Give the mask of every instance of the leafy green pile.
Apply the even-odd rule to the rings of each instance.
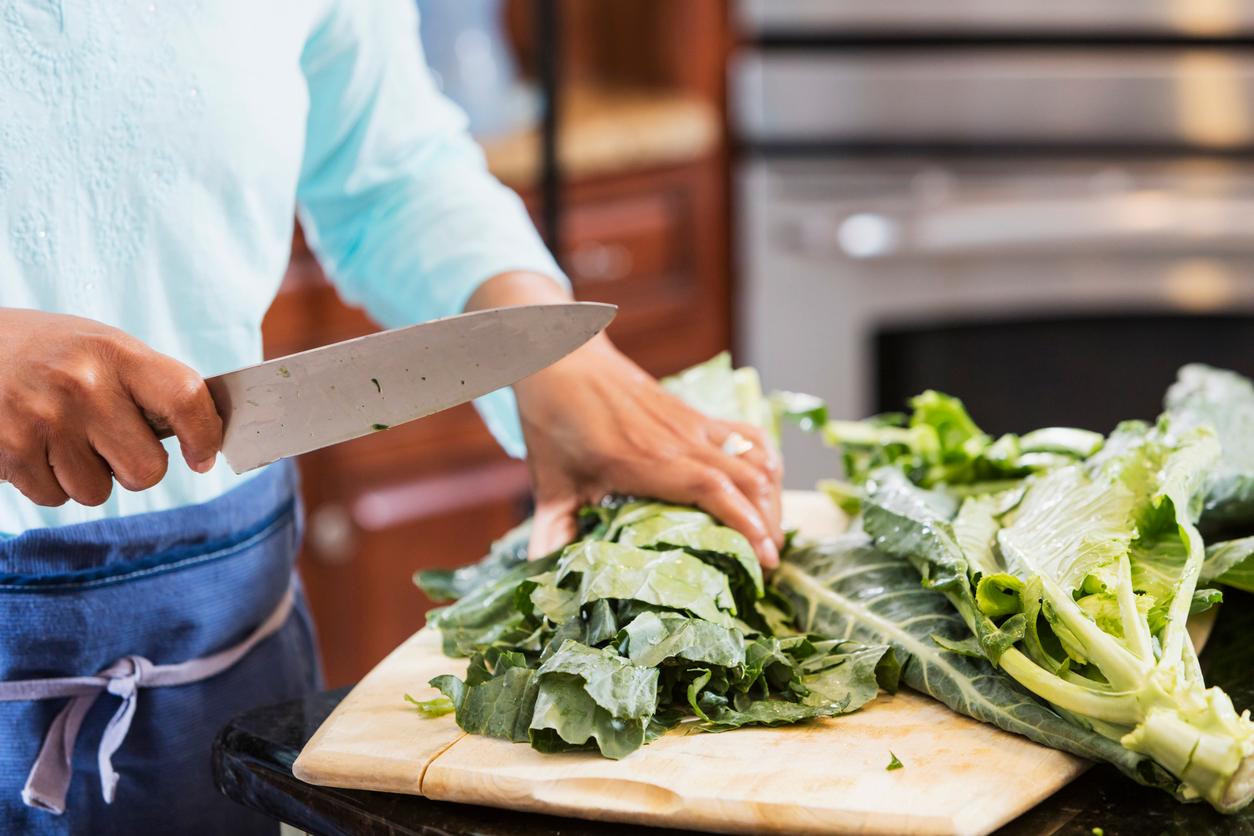
[[[619,502],[585,510],[589,530],[576,543],[544,559],[527,562],[517,548],[523,534],[515,531],[471,573],[421,573],[418,583],[430,594],[461,593],[457,603],[429,614],[429,623],[441,630],[446,654],[471,657],[466,679],[443,675],[430,681],[445,697],[418,704],[429,715],[451,709],[465,731],[524,742],[546,752],[595,748],[610,759],[623,757],[691,716],[700,730],[719,731],[750,725],[780,725],[853,711],[875,697],[880,687],[895,690],[898,664],[887,646],[808,635],[788,628],[786,614],[767,597],[757,560],[746,539],[696,509],[647,502]]]
[[[466,679],[443,675],[430,681],[444,696],[416,704],[425,715],[452,711],[465,731],[524,742],[543,752],[593,749],[610,758],[621,758],[685,720],[699,730],[720,731],[752,725],[780,725],[851,712],[875,697],[880,687],[895,691],[899,671],[894,652],[885,645],[810,635],[795,629],[785,605],[766,590],[755,554],[745,537],[695,508],[617,499],[582,511],[582,537],[559,552],[535,561],[526,560],[526,528],[509,533],[480,564],[450,572],[421,572],[416,581],[435,600],[457,599],[453,605],[429,613],[427,622],[440,630],[446,655],[470,657]],[[726,354],[664,382],[673,393],[716,417],[774,428],[774,415],[752,369],[733,370]]]
[[[861,508],[858,528],[870,539],[796,551],[785,560],[772,586],[797,606],[804,630],[892,644],[906,653],[904,680],[960,711],[1056,747],[1113,762],[1141,781],[1169,788],[1185,799],[1203,797],[1223,812],[1242,808],[1254,794],[1254,725],[1219,688],[1206,689],[1185,624],[1187,616],[1220,600],[1218,590],[1199,589],[1199,579],[1230,573],[1242,560],[1207,555],[1196,523],[1202,508],[1239,508],[1250,484],[1219,466],[1221,448],[1197,390],[1214,394],[1214,371],[1186,368],[1163,417],[1154,426],[1126,421],[1106,439],[1079,430],[1049,429],[995,440],[980,431],[957,400],[931,391],[913,400],[912,415],[861,422],[828,422],[824,438],[842,447],[849,481],[836,492],[844,508]],[[911,591],[919,581],[949,601],[943,612]],[[1228,414],[1231,384],[1217,412]]]

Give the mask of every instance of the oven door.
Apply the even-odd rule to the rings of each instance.
[[[1208,160],[1142,161],[1030,159],[1007,161],[869,157],[828,160],[759,160],[747,162],[741,176],[743,271],[738,313],[743,361],[757,365],[769,386],[813,392],[827,399],[838,417],[857,417],[902,405],[902,398],[931,386],[963,397],[989,431],[1020,431],[1057,422],[1108,431],[1120,417],[1153,417],[1177,366],[1199,360],[1254,373],[1254,164]],[[815,440],[793,438],[786,442],[790,485],[801,487],[833,472],[836,459],[813,456]]]

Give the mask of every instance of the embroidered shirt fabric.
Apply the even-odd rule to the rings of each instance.
[[[284,275],[297,210],[308,239],[343,296],[389,328],[459,312],[479,282],[507,270],[528,270],[562,278],[517,197],[491,177],[458,109],[439,93],[421,55],[414,4],[403,0],[0,0],[0,306],[77,314],[114,325],[209,376],[261,360],[260,325]],[[103,507],[40,508],[0,483],[0,532],[9,533],[206,502],[241,482],[222,461],[208,476],[189,471],[171,440],[169,474],[156,488],[135,494],[118,487]],[[512,396],[507,390],[478,403],[490,428],[513,455],[523,453]]]

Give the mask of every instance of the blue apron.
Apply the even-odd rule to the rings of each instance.
[[[294,466],[282,462],[212,502],[175,510],[29,532],[0,543],[0,831],[7,833],[275,833],[278,824],[219,795],[211,776],[211,744],[230,717],[255,706],[297,698],[320,684],[312,624],[293,571],[301,530]],[[51,686],[59,698],[44,697]]]

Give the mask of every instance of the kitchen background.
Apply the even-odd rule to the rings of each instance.
[[[621,306],[610,333],[623,349],[654,374],[669,374],[731,347],[738,363],[756,364],[769,387],[801,389],[826,397],[841,418],[898,408],[908,396],[931,386],[962,396],[984,427],[996,433],[1061,422],[1106,431],[1124,417],[1152,417],[1177,365],[1198,359],[1253,374],[1254,256],[1254,0],[562,0],[421,0],[424,47],[447,92],[467,109],[494,172],[523,195],[574,283],[578,297]],[[301,458],[308,523],[301,568],[318,626],[328,685],[352,683],[419,626],[430,603],[409,582],[415,569],[468,563],[529,510],[527,469],[504,456],[468,406]],[[376,327],[358,310],[341,304],[298,233],[285,283],[265,323],[268,353],[275,356],[367,333]],[[790,438],[785,444],[790,487],[806,487],[835,468],[835,457],[814,455],[813,440]]]

